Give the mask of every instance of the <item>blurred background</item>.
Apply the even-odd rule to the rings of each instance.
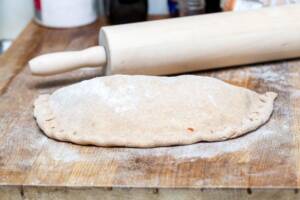
[[[71,28],[86,25],[93,22],[102,17],[107,17],[111,24],[118,24],[143,21],[154,16],[167,17],[176,17],[224,11],[256,9],[265,6],[271,6],[281,4],[295,3],[300,0],[211,0],[0,0],[0,54],[8,48],[12,42],[20,33],[28,23],[33,19],[42,26],[54,28]]]

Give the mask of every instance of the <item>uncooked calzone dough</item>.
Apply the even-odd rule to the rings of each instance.
[[[273,110],[273,102],[278,94],[271,92],[259,94],[247,89],[231,85],[216,79],[207,77],[188,75],[173,77],[138,76],[116,75],[96,78],[59,89],[51,95],[41,95],[35,102],[34,115],[40,128],[50,137],[58,140],[67,141],[79,144],[91,144],[99,146],[153,147],[158,146],[189,144],[201,141],[219,141],[236,137],[256,129],[268,120]]]

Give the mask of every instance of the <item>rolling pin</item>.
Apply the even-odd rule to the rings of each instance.
[[[155,21],[103,27],[99,34],[99,45],[80,51],[51,53],[37,57],[29,61],[31,72],[36,75],[50,75],[65,72],[83,67],[105,67],[106,74],[132,74],[161,75],[182,73],[214,68],[240,65],[298,57],[300,56],[300,5],[289,5],[243,12],[229,12]]]

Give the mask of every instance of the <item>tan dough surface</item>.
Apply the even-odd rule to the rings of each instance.
[[[34,114],[38,124],[45,134],[52,138],[64,141],[68,141],[79,144],[91,144],[99,146],[115,146],[148,147],[189,144],[201,141],[218,141],[236,137],[256,129],[268,120],[273,110],[273,102],[278,94],[271,92],[262,94],[243,88],[231,85],[217,79],[200,76],[186,75],[174,77],[136,76],[117,75],[96,78],[59,89],[51,95],[40,95],[35,102]]]

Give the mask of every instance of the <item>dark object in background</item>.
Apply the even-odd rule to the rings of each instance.
[[[220,4],[220,0],[168,0],[168,5],[170,16],[173,17],[183,16],[196,15],[205,13],[209,13],[220,12],[221,10]]]
[[[107,1],[109,9],[109,14],[110,23],[113,24],[120,24],[136,22],[145,21],[147,18],[148,8],[148,4],[147,0],[109,0],[111,1]]]
[[[178,17],[179,15],[178,1],[176,0],[168,0],[168,3],[169,13],[171,17]]]
[[[205,13],[205,0],[179,0],[179,8],[180,6],[179,15],[182,16],[189,16],[203,14]]]
[[[173,17],[182,16],[186,16],[197,15],[205,13],[205,0],[168,0],[168,4],[170,16]]]
[[[220,0],[206,0],[205,12],[207,13],[211,13],[220,12],[221,10],[220,4]]]

